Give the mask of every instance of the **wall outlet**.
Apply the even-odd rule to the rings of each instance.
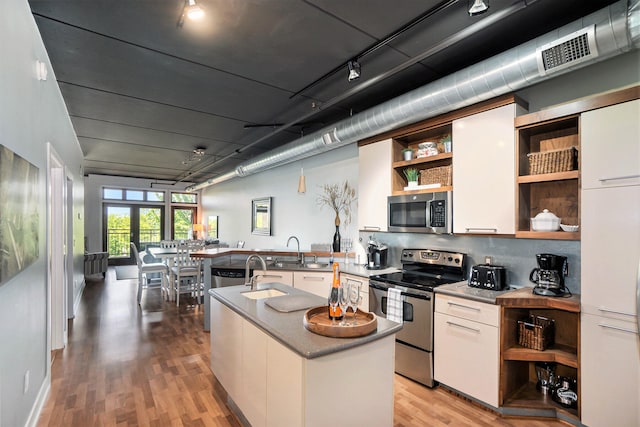
[[[492,257],[490,256],[485,256],[484,259],[484,263],[487,264],[492,264]]]
[[[23,390],[23,394],[27,394],[28,390],[29,390],[29,382],[30,372],[31,371],[27,370],[24,375]]]

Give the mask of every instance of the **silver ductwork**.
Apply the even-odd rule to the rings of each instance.
[[[605,8],[512,49],[388,101],[309,135],[293,141],[241,165],[233,171],[187,188],[192,191],[239,177],[243,177],[321,153],[410,124],[521,89],[640,47],[640,0],[621,0]]]

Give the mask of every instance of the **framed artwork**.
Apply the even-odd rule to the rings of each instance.
[[[209,238],[216,239],[218,238],[218,216],[216,215],[210,215],[212,216],[208,216],[207,227],[207,235]]]
[[[0,145],[0,200],[4,201],[0,205],[0,286],[38,259],[39,255],[39,236],[40,220],[38,211],[40,198],[39,179],[39,169],[3,145]]]
[[[266,198],[254,199],[252,201],[252,234],[270,236],[271,234],[271,221],[272,199],[271,197],[264,197]]]

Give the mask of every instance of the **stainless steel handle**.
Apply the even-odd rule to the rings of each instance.
[[[599,181],[602,182],[616,180],[631,179],[636,178],[640,178],[640,174],[635,174],[631,175],[621,176],[607,177],[603,178],[599,178]]]
[[[469,306],[462,304],[457,303],[449,301],[447,302],[450,306],[454,306],[476,311],[480,312],[481,310],[480,308]]]
[[[370,226],[364,225],[363,228],[363,230],[367,230],[380,231],[381,229],[381,227],[377,226]]]
[[[285,276],[281,275],[267,274],[263,275],[260,275],[264,278],[282,278]]]
[[[303,276],[304,279],[307,280],[312,279],[310,280],[323,281],[326,279],[324,277],[318,276]]]
[[[637,332],[633,330],[616,326],[611,325],[603,323],[600,323],[599,326],[605,328],[616,330],[624,332],[636,334]]]
[[[470,327],[453,322],[449,321],[446,322],[446,323],[451,326],[453,326],[468,330],[478,333],[482,332],[480,330],[480,329]]]
[[[605,307],[599,307],[598,310],[602,312],[617,314],[628,316],[636,316],[632,313],[629,313],[615,310],[609,309]]]
[[[498,229],[496,228],[492,228],[472,227],[468,227],[470,228],[465,228],[465,232],[470,232],[474,231],[487,232],[497,233]]]

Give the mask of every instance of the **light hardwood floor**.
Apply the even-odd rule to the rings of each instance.
[[[88,279],[76,318],[69,325],[69,345],[65,350],[56,352],[52,367],[52,384],[50,396],[41,414],[38,426],[86,427],[91,426],[238,426],[239,424],[214,389],[214,379],[209,367],[209,334],[202,330],[203,318],[202,307],[184,304],[177,308],[174,304],[162,302],[156,289],[144,292],[141,307],[137,306],[135,280],[116,280],[114,270],[110,268],[105,279]],[[554,421],[506,419],[445,391],[441,388],[429,389],[396,375],[394,427],[423,426],[486,426],[539,427],[564,425]]]

